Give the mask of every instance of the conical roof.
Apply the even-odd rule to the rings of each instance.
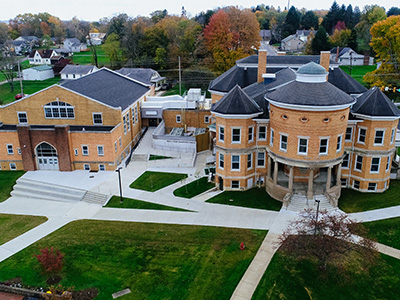
[[[213,105],[212,112],[229,115],[237,115],[258,114],[263,112],[256,102],[249,97],[240,87],[241,86],[236,85],[228,94],[221,98],[218,102]]]
[[[310,62],[302,66],[298,69],[297,74],[318,75],[322,75],[327,73],[327,72],[324,67],[314,62]]]
[[[358,114],[370,116],[393,117],[400,116],[400,110],[391,101],[379,88],[373,87],[358,98],[352,109],[352,112]]]

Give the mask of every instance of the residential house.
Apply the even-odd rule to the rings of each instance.
[[[76,79],[96,71],[99,69],[95,66],[87,65],[74,65],[68,64],[62,69],[60,73],[62,81],[63,80],[67,80]]]
[[[373,57],[371,57],[359,54],[355,52],[355,51],[348,47],[335,47],[331,49],[331,59],[335,61],[341,65],[373,65],[374,61]]]
[[[272,36],[271,30],[260,30],[261,41],[265,42],[269,42],[271,40]]]
[[[36,66],[31,68],[25,69],[22,72],[23,76],[23,80],[32,81],[36,81],[36,80],[40,81],[55,77],[54,76],[53,68],[47,65],[42,65],[40,66]]]
[[[148,68],[122,68],[118,70],[117,71],[117,72],[128,77],[139,81],[149,85],[152,85],[156,91],[160,90],[163,84],[166,83],[166,78],[161,76],[158,72],[152,69]]]
[[[48,64],[46,65],[54,64],[59,61],[63,57],[58,54],[55,50],[51,49],[42,49],[38,50],[33,50],[29,53],[28,57],[30,65],[43,65]]]
[[[138,141],[142,133],[141,116],[141,103],[145,101],[146,97],[151,95],[151,87],[128,78],[108,69],[104,68],[85,76],[68,82],[63,85],[54,85],[22,99],[5,105],[0,106],[0,139],[5,142],[0,149],[0,165],[2,170],[58,170],[63,171],[82,170],[93,171],[114,170],[128,159],[133,147]]]
[[[64,40],[63,47],[64,48],[71,52],[79,52],[87,50],[87,46],[79,41],[77,38],[68,38]]]
[[[34,36],[20,36],[13,41],[24,41],[28,46],[31,50],[33,47],[37,47],[40,46],[40,39],[38,37]]]
[[[88,34],[90,35],[86,37],[87,41],[87,45],[93,45],[95,46],[100,45],[104,42],[106,35],[106,33],[92,32]]]
[[[16,40],[12,41],[13,46],[14,50],[14,51],[17,55],[21,55],[25,53],[26,52],[31,51],[29,45],[24,41],[19,40]]]
[[[304,49],[306,41],[303,40],[302,37],[296,34],[292,34],[294,35],[289,35],[289,36],[283,39],[282,39],[280,48],[281,48],[282,51],[299,52],[300,52]]]

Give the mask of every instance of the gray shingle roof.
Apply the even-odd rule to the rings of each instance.
[[[283,65],[287,66],[298,65],[303,65],[308,63],[312,61],[319,64],[320,60],[320,55],[301,55],[297,56],[295,55],[271,56],[267,55],[267,65]],[[258,65],[258,55],[252,55],[247,57],[246,57],[237,61],[237,64],[251,64]],[[330,60],[330,65],[338,65],[334,60]]]
[[[148,68],[122,68],[116,71],[117,72],[125,76],[127,76],[133,79],[137,80],[146,84],[151,84],[151,79],[153,75],[156,71],[152,69]]]
[[[257,68],[245,68],[239,67],[236,65],[215,79],[210,82],[209,89],[210,90],[222,92],[229,92],[234,86],[238,85],[243,88],[257,81]]]
[[[367,89],[349,75],[340,68],[329,69],[328,82],[329,82],[348,94],[359,94],[363,93],[367,91]]]
[[[387,117],[400,116],[400,110],[391,101],[379,88],[373,87],[358,98],[357,97],[357,101],[352,108],[352,113],[354,113],[371,116],[382,116]]]
[[[87,74],[92,71],[95,67],[91,65],[66,65],[62,70],[60,73],[61,74]]]
[[[113,107],[120,107],[124,110],[150,90],[150,88],[142,84],[136,82],[124,76],[103,67],[101,70],[92,73],[88,75],[72,81],[64,83],[62,86]]]
[[[293,81],[272,91],[266,94],[265,98],[281,103],[294,105],[315,106],[330,106],[350,104],[355,101],[353,98],[333,85],[328,82],[308,83]]]
[[[252,100],[237,84],[228,94],[221,98],[218,102],[214,104],[211,110],[213,112],[229,115],[243,115],[260,113],[264,112],[254,100]]]

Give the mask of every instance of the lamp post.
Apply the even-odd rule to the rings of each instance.
[[[316,218],[315,229],[314,235],[318,234],[317,233],[318,217],[319,210],[320,200],[315,199],[315,201],[317,204]]]
[[[118,174],[119,183],[120,197],[120,202],[122,205],[123,201],[122,190],[121,177],[120,170],[123,168],[121,167],[120,167],[115,170]]]

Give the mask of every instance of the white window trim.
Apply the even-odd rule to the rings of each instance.
[[[251,153],[247,155],[247,163],[246,161],[247,166],[247,170],[249,170],[253,168],[253,153]],[[250,154],[250,167],[248,167],[248,165],[249,159],[248,161],[249,156]]]
[[[28,122],[27,112],[23,111],[19,111],[17,112],[18,122],[20,124],[28,124]],[[22,113],[26,115],[26,119],[27,121],[25,122],[21,122],[20,119],[20,114],[22,114]]]
[[[286,134],[280,133],[279,148],[280,151],[287,152],[288,144],[288,135]],[[282,137],[285,136],[286,138],[286,149],[282,148]]]
[[[367,187],[367,191],[371,191],[370,192],[378,190],[377,189],[377,183],[375,182],[369,182]],[[369,186],[370,184],[374,184],[374,189],[370,189]]]
[[[17,170],[16,163],[9,163],[10,170]]]
[[[231,144],[240,144],[241,142],[241,136],[242,134],[241,127],[232,127],[231,130]],[[240,133],[239,131],[239,141],[233,141],[233,130],[235,129],[239,129]]]
[[[115,152],[116,154],[118,151],[118,144],[116,140],[114,144]]]
[[[309,137],[299,137],[298,135],[298,143],[297,154],[300,155],[307,155],[308,153],[308,145]],[[307,141],[306,148],[306,152],[302,152],[298,151],[300,150],[300,140],[303,139]]]
[[[364,156],[358,155],[356,155],[354,163],[354,170],[357,171],[361,172],[362,171],[362,167],[364,162]],[[362,157],[361,168],[359,169],[358,170],[357,165],[358,157]]]
[[[83,168],[85,171],[90,171],[91,169],[90,168],[90,164],[85,164],[84,163]],[[86,169],[86,166],[88,166],[88,169]]]
[[[74,154],[76,157],[79,153],[77,148],[74,148]]]
[[[387,156],[386,173],[387,172],[389,172],[391,163],[391,155]]]
[[[349,127],[346,127],[345,138],[345,142],[348,141],[346,142],[351,142],[351,141],[353,137],[353,128],[352,126],[348,126]],[[351,139],[346,139],[347,132],[347,128],[350,128],[351,129],[350,138]]]
[[[319,151],[319,155],[328,155],[329,149],[329,137],[320,137],[319,150],[320,151],[321,147],[321,140],[327,140],[326,151],[327,152],[320,152]]]
[[[104,150],[104,145],[97,145],[97,150],[98,156],[104,156]],[[102,154],[100,154],[99,149],[100,146],[102,149],[103,154],[102,152]]]
[[[92,117],[93,125],[103,125],[103,120],[102,113],[100,112],[96,113],[98,112],[94,113],[92,113]],[[101,115],[101,123],[95,123],[94,115]]]
[[[224,169],[224,167],[221,167],[221,160],[224,164],[225,167],[225,155],[223,153],[219,153],[219,155],[218,160],[219,158],[218,165],[219,169],[225,170]],[[221,154],[222,156],[222,161],[221,158]]]
[[[10,155],[14,155],[14,153],[13,144],[6,144],[7,154]],[[9,146],[11,146],[11,152],[10,154]]]
[[[374,143],[373,145],[376,146],[383,146],[384,144],[386,129],[375,128]],[[377,131],[383,131],[382,142],[383,143],[375,143],[375,140]]]
[[[390,145],[391,144],[393,144],[395,140],[396,132],[396,128],[392,128],[391,135]]]
[[[224,142],[225,140],[225,126],[218,125],[218,139],[220,142]],[[223,139],[221,139],[221,127],[223,130]]]
[[[105,165],[106,164],[99,164],[99,171],[105,171],[106,170]],[[101,170],[101,166],[103,166],[103,170]]]
[[[375,174],[379,173],[380,169],[381,159],[381,157],[371,157],[371,162],[370,171],[371,174]],[[378,169],[377,171],[373,171],[371,170],[372,168],[372,164],[373,166],[372,162],[374,158],[378,158],[379,160],[378,165]]]
[[[251,139],[248,139],[248,142],[254,142],[254,126],[249,126],[248,129],[248,138],[250,134],[249,132],[251,129]]]
[[[240,180],[232,180],[231,183],[231,189],[240,189]],[[237,186],[239,187],[233,187],[232,184],[233,186],[233,181],[237,181],[239,185]]]
[[[120,137],[118,138],[119,142],[119,147],[122,148],[122,137]]]
[[[236,172],[240,171],[241,155],[231,155],[231,171]],[[239,168],[237,169],[233,169],[233,156],[237,156],[239,157],[239,161],[238,162]]]
[[[271,128],[270,131],[270,146],[273,146],[274,138],[274,129]]]
[[[341,140],[340,141],[340,143],[337,142],[337,146],[339,145],[339,149],[338,147],[335,148],[337,148],[336,151],[337,153],[342,151],[343,145],[343,135],[341,134],[340,133],[337,137],[337,141]]]
[[[256,160],[257,158],[257,163],[256,167],[262,168],[266,167],[265,166],[266,157],[265,152],[256,152],[257,154]],[[261,153],[262,153],[264,157],[263,160],[264,161],[263,165],[258,165],[258,154]]]
[[[367,135],[367,128],[365,127],[359,127],[358,130],[357,143],[361,144],[365,144]],[[365,131],[364,142],[360,141],[360,133],[363,128]]]
[[[262,141],[266,141],[267,137],[267,126],[263,125],[262,125],[258,127],[258,133],[257,138],[258,136],[258,140]],[[265,133],[264,131],[265,137],[266,138],[260,138],[260,128],[263,127],[265,128]],[[273,130],[272,128],[271,130]]]
[[[127,131],[129,132],[131,128],[130,123],[130,116],[129,109],[126,115],[127,123]]]
[[[82,155],[85,156],[89,156],[89,149],[88,145],[81,145]],[[85,154],[85,152],[83,148],[86,147],[87,147],[87,154]]]
[[[21,149],[20,147],[17,147],[17,152],[20,156],[22,154]]]
[[[210,122],[210,116],[204,116],[204,123],[209,124]]]
[[[182,121],[181,115],[176,115],[176,123],[181,123]]]
[[[344,155],[342,163],[342,167],[344,169],[349,169],[350,167],[350,154],[349,152],[345,152]],[[347,167],[345,166],[343,166],[343,163],[344,159],[348,154],[348,160]]]
[[[353,180],[352,188],[353,187],[355,189],[359,190],[360,188],[360,183],[362,183],[358,180]],[[356,187],[355,186],[355,182],[358,182],[358,188]]]

